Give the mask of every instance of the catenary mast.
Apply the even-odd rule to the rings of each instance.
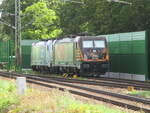
[[[20,10],[20,0],[15,0],[15,29],[16,27],[15,32],[15,50],[16,54],[15,52],[16,60],[16,65],[17,69],[21,69],[22,60],[21,53],[21,25]]]

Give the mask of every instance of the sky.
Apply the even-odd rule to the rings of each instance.
[[[0,5],[2,2],[2,0],[0,0]]]
[[[0,11],[0,19],[1,17],[2,11],[1,13]],[[0,5],[2,2],[2,0],[0,0]]]

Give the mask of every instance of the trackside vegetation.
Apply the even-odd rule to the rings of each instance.
[[[77,98],[75,97],[67,91],[63,92],[57,89],[47,90],[41,90],[37,89],[29,88],[24,96],[18,96],[16,93],[16,87],[14,83],[9,81],[1,80],[0,81],[0,113],[131,113],[129,110],[125,109],[124,110],[124,111],[119,108],[113,108],[113,106],[107,105],[109,106],[105,106],[100,104],[91,104],[91,100],[89,101],[81,101],[82,98],[75,99]],[[140,112],[135,112],[138,113]]]
[[[7,113],[5,112],[9,109],[6,109],[13,104],[17,104],[18,102],[18,98],[15,92],[16,92],[16,88],[14,84],[13,83],[1,80],[0,81],[0,113]]]
[[[27,95],[28,96],[23,97],[21,102],[20,105],[19,105],[10,111],[10,113],[126,113],[120,110],[106,107],[103,105],[97,105],[86,103],[80,101],[75,99],[69,92],[63,92],[56,89],[54,89],[50,91],[46,91],[32,90],[30,89]]]
[[[147,98],[150,98],[150,91],[139,91],[135,90],[127,93],[131,95]]]

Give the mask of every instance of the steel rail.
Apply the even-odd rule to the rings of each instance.
[[[129,108],[127,109],[138,110],[136,111],[141,110],[142,110],[146,113],[149,113],[150,111],[150,109],[142,108],[140,108],[136,106],[124,103],[115,101],[113,100],[108,99],[97,96],[92,95],[81,92],[76,91],[72,90],[68,90],[69,92],[77,95],[83,96],[88,98],[92,98],[97,100],[109,103],[119,106]],[[58,88],[58,89],[63,91],[67,89],[59,87],[58,87],[47,84],[41,83],[36,81],[28,80],[27,81],[27,82],[32,83],[43,86],[50,88]],[[16,77],[11,77],[14,78]],[[10,77],[9,75],[8,77]]]
[[[114,78],[100,77],[96,77],[92,76],[94,77],[82,77],[85,78],[90,81],[95,80],[99,81],[97,80],[103,80],[107,81],[116,82],[128,83],[133,84],[146,85],[150,85],[150,82],[149,81],[145,81],[131,80],[118,78]],[[58,77],[50,76],[45,76],[44,74],[44,78],[45,77],[50,78],[64,78],[59,76]],[[40,74],[37,75],[37,74],[35,75],[39,76],[43,77],[42,75]],[[34,74],[30,74],[31,76],[35,76]],[[25,73],[25,75],[26,75],[26,74]],[[29,75],[29,74],[28,73],[28,75]],[[85,81],[85,80],[84,79],[84,81]]]
[[[129,83],[133,84],[146,85],[150,85],[150,82],[148,81],[144,81],[132,80],[117,78],[112,78],[100,77],[96,77],[92,76],[94,77],[83,77],[90,81],[94,80],[98,80],[96,81],[101,80],[102,80],[114,82],[118,82]],[[64,78],[60,76],[56,77],[52,76],[45,76],[45,74],[44,77],[45,77],[50,78],[59,78],[64,79]],[[36,76],[38,76],[42,77],[43,77],[44,76],[43,75],[39,74],[36,74]],[[35,76],[35,74],[25,74],[23,75],[28,75]],[[16,73],[14,72],[13,72],[14,74]],[[79,78],[78,80],[80,80]],[[86,81],[85,79],[84,81]]]
[[[150,83],[140,83],[142,82],[137,83],[133,82],[134,83],[125,81],[124,82],[122,81],[117,81],[119,80],[116,81],[112,80],[114,81],[110,81],[110,82],[105,79],[102,79],[107,81],[96,81],[86,80],[72,79],[57,77],[49,77],[38,75],[40,77],[44,77],[57,80],[57,81],[70,82],[75,83],[86,84],[91,85],[106,86],[112,87],[127,88],[128,86],[132,86],[136,88],[134,89],[145,90],[150,90]],[[33,75],[29,74],[32,76],[36,76],[37,75]],[[25,76],[28,74],[24,74]]]
[[[105,102],[109,102],[115,105],[122,106],[124,106],[125,108],[125,106],[130,109],[137,110],[143,110],[145,112],[150,112],[150,109],[144,108],[140,108],[136,106],[120,102],[116,102],[116,101],[104,98],[98,96],[94,96],[89,94],[79,92],[71,90],[68,90],[72,93],[78,94],[82,96],[85,95],[89,95],[86,97],[90,98],[88,97],[92,98],[91,97],[97,100],[100,100]],[[72,87],[84,90],[89,91],[96,93],[98,93],[99,95],[99,93],[111,96],[115,96],[116,97],[116,94],[114,93],[112,93],[104,91],[92,89],[78,86],[72,85],[69,84],[70,87]],[[136,101],[141,102],[145,104],[149,104],[150,102],[150,100],[146,100],[144,99],[145,100],[138,98],[137,100],[137,97],[133,97],[133,98],[130,96],[126,96],[118,94],[120,95],[116,98],[122,98],[133,100],[135,101],[136,98]],[[30,77],[32,76],[28,77],[27,78],[36,80],[49,83],[53,83],[61,85],[67,85],[64,83],[62,83],[55,81],[42,79],[38,77],[32,77],[34,76]],[[36,81],[31,81],[38,84],[42,84],[44,83],[40,83]],[[64,89],[66,88],[64,88],[56,87],[55,85],[55,88]],[[6,75],[5,76],[10,77],[12,76],[8,75],[4,74]],[[28,82],[32,80],[27,80]],[[48,84],[44,84],[47,86],[47,85],[49,86]],[[19,75],[14,75],[17,76],[21,76]],[[13,75],[12,78],[15,78]]]
[[[109,81],[120,82],[131,83],[142,84],[147,85],[145,84],[150,85],[150,82],[149,81],[145,81],[131,80],[127,79],[115,78],[101,77],[85,77],[91,80],[105,80]]]
[[[141,110],[145,112],[146,113],[150,113],[150,109],[137,107],[137,106],[132,105],[121,102],[116,101],[108,99],[98,96],[96,96],[89,94],[77,91],[72,90],[68,90],[70,93],[85,97],[94,99],[100,101],[107,102],[105,103],[110,103],[114,105],[121,106],[119,107],[124,107],[130,109],[138,111],[142,111]],[[28,82],[43,86],[50,88],[56,88],[60,90],[64,91],[67,89],[63,88],[54,86],[47,84],[45,84],[33,81],[29,80],[31,81],[28,80]]]
[[[111,82],[107,81],[98,81],[86,80],[72,79],[64,78],[60,77],[56,77],[44,76],[40,75],[26,74],[21,74],[25,76],[31,75],[29,76],[36,76],[43,77],[56,80],[58,81],[67,82],[77,83],[90,85],[105,86],[114,87],[123,88],[127,88],[128,86],[132,86],[136,89],[141,90],[150,90],[150,83],[146,83],[146,84],[144,83],[140,83],[142,82],[137,83],[133,82],[132,84],[132,82],[128,83],[127,84],[125,80],[124,82],[122,81],[118,81],[118,79],[115,83],[115,81],[109,81]],[[19,74],[17,73],[12,73],[17,75]],[[4,72],[7,73],[9,74],[9,72]]]
[[[116,82],[118,83],[114,82],[102,81],[98,81],[84,80],[72,79],[58,78],[51,78],[59,81],[70,82],[75,83],[86,84],[91,85],[106,86],[112,87],[127,88],[128,86],[132,86],[136,88],[134,89],[146,90],[150,90],[150,84],[145,86],[144,84],[140,85],[142,84],[136,84],[132,83],[134,84],[129,83],[131,84],[127,83],[122,83],[118,82],[120,83]]]
[[[26,76],[27,78],[36,80],[45,82],[50,83],[58,84],[61,85],[70,87],[80,89],[87,91],[93,92],[98,94],[102,94],[115,97],[119,98],[123,99],[121,98],[126,99],[131,101],[135,101],[140,102],[146,104],[150,104],[150,99],[139,98],[137,97],[126,95],[114,93],[106,91],[93,89],[91,88],[84,87],[72,84],[65,83],[63,82],[59,82],[54,80],[50,80],[42,78],[30,76]]]

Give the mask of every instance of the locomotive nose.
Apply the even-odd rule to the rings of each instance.
[[[95,50],[94,49],[91,55],[92,59],[98,59],[99,57],[98,56],[98,52]]]

